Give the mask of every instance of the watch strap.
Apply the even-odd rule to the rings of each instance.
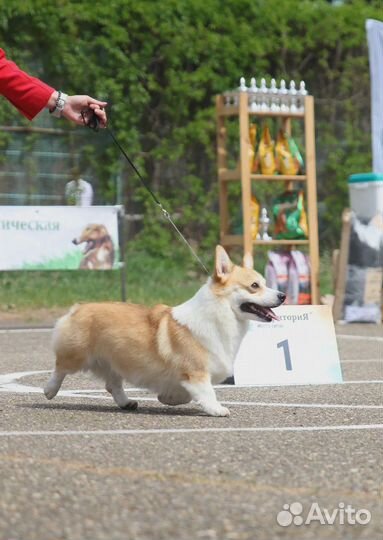
[[[58,118],[60,118],[64,109],[68,95],[62,92],[63,91],[58,91],[58,96],[56,100],[55,106],[51,109],[49,111],[52,115]]]

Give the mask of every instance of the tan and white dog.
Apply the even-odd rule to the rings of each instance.
[[[84,229],[79,237],[72,240],[72,243],[76,245],[85,244],[85,248],[83,252],[83,256],[79,268],[81,269],[98,270],[96,269],[103,270],[112,269],[114,262],[114,248],[112,239],[108,231],[104,225],[100,224],[88,224]]]
[[[123,388],[123,380],[157,393],[160,402],[170,405],[184,404],[193,400],[200,405],[205,413],[214,416],[229,416],[229,411],[218,402],[212,385],[220,383],[233,373],[233,363],[242,340],[248,328],[249,320],[268,322],[277,318],[271,308],[279,306],[286,299],[283,293],[266,287],[264,278],[251,268],[245,268],[234,265],[221,245],[216,247],[215,272],[191,299],[175,307],[157,305],[151,308],[140,305],[120,303],[99,303],[77,304],[57,322],[54,332],[53,343],[56,359],[55,369],[44,390],[46,397],[51,400],[57,393],[66,375],[83,370],[89,370],[106,381],[106,390],[110,392],[119,407],[129,409],[137,409],[137,402],[128,398]]]

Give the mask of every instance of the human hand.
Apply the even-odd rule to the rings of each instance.
[[[65,105],[61,115],[67,119],[79,125],[84,125],[84,121],[81,112],[86,109],[94,111],[98,118],[99,122],[99,127],[105,128],[107,123],[107,116],[104,108],[107,104],[107,102],[97,100],[87,95],[74,95],[67,97]],[[54,109],[59,93],[56,91],[52,93],[46,105],[46,107],[50,110]]]
[[[74,122],[79,125],[84,125],[83,118],[81,112],[87,108],[92,110],[97,115],[99,122],[99,128],[105,128],[107,123],[107,116],[104,108],[107,104],[107,102],[97,100],[87,95],[75,95],[73,96],[68,96],[66,103],[62,112],[62,116],[69,120]]]

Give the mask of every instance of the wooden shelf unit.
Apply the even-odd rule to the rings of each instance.
[[[249,111],[248,92],[238,92],[238,106],[224,106],[224,95],[217,95],[216,100],[217,128],[217,157],[219,189],[220,221],[220,240],[223,247],[243,246],[244,257],[252,257],[256,246],[275,246],[280,245],[291,246],[308,245],[311,269],[311,295],[313,304],[319,304],[319,253],[317,203],[315,151],[314,116],[314,100],[312,96],[305,96],[304,103],[304,112],[288,113],[279,112]],[[302,182],[306,187],[306,201],[309,235],[308,240],[273,240],[267,241],[253,240],[251,232],[251,184],[258,181],[285,182]],[[250,153],[249,120],[250,116],[265,118],[280,118],[287,133],[291,134],[291,119],[301,119],[304,125],[305,143],[305,157],[306,173],[302,175],[273,175],[251,174],[249,157]],[[228,192],[228,183],[232,181],[241,181],[242,198],[243,235],[229,235]],[[227,169],[227,132],[225,123],[227,117],[239,117],[240,158],[236,169]]]

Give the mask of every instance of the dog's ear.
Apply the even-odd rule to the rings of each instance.
[[[233,268],[233,264],[230,259],[227,253],[223,247],[217,244],[215,255],[215,271],[214,276],[215,280],[224,283],[227,281],[229,275]]]

